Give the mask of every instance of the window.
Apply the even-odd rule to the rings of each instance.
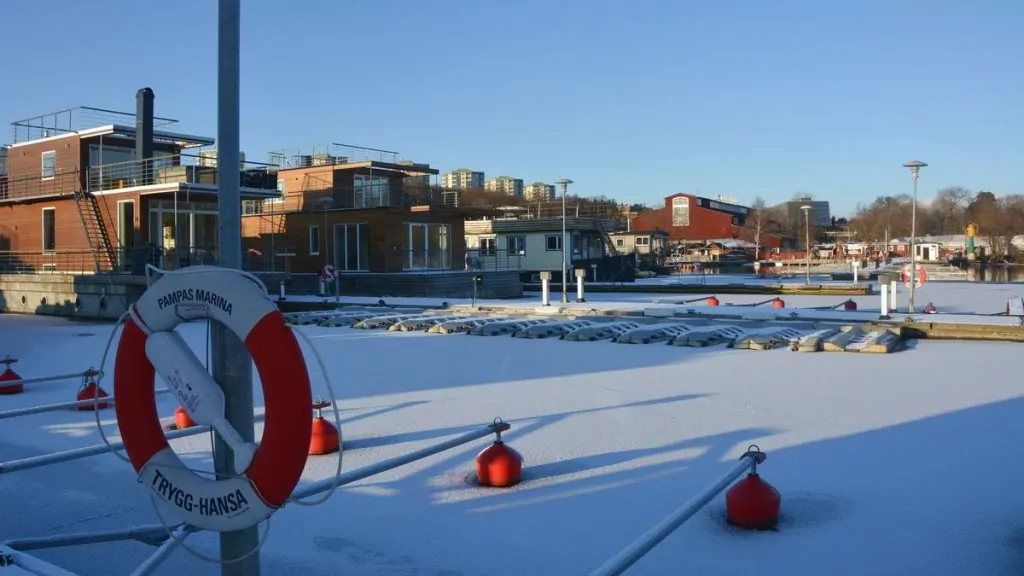
[[[509,236],[506,238],[507,244],[507,251],[508,255],[524,255],[526,250],[526,237],[519,235],[517,236]]]
[[[354,208],[370,208],[390,205],[390,198],[389,181],[388,177],[364,175],[357,174],[353,176],[354,194]]]
[[[636,245],[639,246],[649,246],[650,244],[650,237],[640,236],[636,238]]]
[[[263,202],[265,204],[279,204],[284,202],[284,196],[286,192],[285,180],[279,176],[278,177],[276,187],[281,196],[275,197],[266,198]],[[270,209],[271,211],[274,209]]]
[[[546,251],[560,251],[562,248],[562,236],[553,234],[551,235],[546,235],[545,239]]]
[[[445,224],[410,223],[408,244],[409,258],[406,269],[452,269],[451,250],[449,236],[449,226]],[[485,245],[482,238],[481,246]]]
[[[616,239],[616,246],[621,248],[622,247],[624,246],[624,243],[623,239],[619,238],[620,239]]]
[[[55,208],[44,208],[42,211],[42,250],[46,252],[51,252],[55,251],[56,230],[55,227]]]
[[[55,177],[56,171],[56,155],[55,151],[46,151],[41,154],[41,175],[42,179],[51,179]]]
[[[689,212],[689,198],[684,196],[680,196],[672,199],[672,226],[677,227],[687,227],[690,225]]]
[[[337,271],[370,271],[370,241],[368,224],[364,223],[334,225],[335,267]]]
[[[314,256],[320,254],[320,226],[314,225],[309,227],[309,255]]]
[[[496,238],[481,238],[479,242],[480,250],[481,255],[492,255],[492,256],[496,254]]]

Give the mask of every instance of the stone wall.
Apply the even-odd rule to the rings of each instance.
[[[118,319],[144,291],[146,286],[144,277],[128,275],[86,275],[50,274],[12,274],[0,276],[0,312],[56,315],[103,319]]]

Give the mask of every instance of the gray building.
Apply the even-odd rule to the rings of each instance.
[[[524,192],[524,180],[503,175],[485,182],[485,189],[489,191],[501,192],[507,195],[519,198],[523,196]]]
[[[484,188],[485,182],[485,173],[471,170],[466,168],[460,168],[453,171],[442,174],[442,186],[447,189],[459,190],[460,189],[477,189]]]
[[[826,201],[815,200],[809,197],[794,199],[786,203],[786,213],[792,222],[804,223],[804,216],[802,210],[802,206],[808,205],[811,207],[808,215],[809,222],[812,226],[823,227],[827,227],[831,226],[831,218],[830,203]]]

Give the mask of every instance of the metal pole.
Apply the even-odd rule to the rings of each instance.
[[[151,556],[137,567],[131,574],[131,576],[148,576],[154,573],[168,556],[178,547],[185,538],[194,531],[194,528],[186,525],[182,525],[175,529],[169,537],[155,550]]]
[[[293,492],[292,499],[304,499],[331,489],[335,485],[339,486],[350,484],[374,475],[414,462],[492,434],[509,430],[511,425],[503,422],[497,422],[472,432],[467,433],[444,442],[370,465],[342,474],[337,480],[332,477],[315,482]]]
[[[567,256],[566,252],[567,236],[566,213],[566,204],[567,188],[568,184],[563,182],[562,187],[563,192],[562,197],[562,238],[561,242],[562,254],[562,297],[561,302],[564,304],[568,303],[567,286]]]
[[[123,442],[112,442],[108,444],[101,444],[14,460],[0,463],[0,475],[30,469],[71,461],[108,453],[123,449]],[[199,426],[191,428],[166,432],[165,437],[169,440],[187,437],[209,432],[210,428],[205,426]]]
[[[7,386],[27,385],[31,384],[55,382],[55,381],[81,378],[90,375],[94,375],[89,371],[84,372],[42,377],[20,379],[0,382],[0,385]]]
[[[240,0],[219,0],[218,19],[218,160],[217,165],[219,240],[221,249],[221,267],[241,270],[242,260],[240,221],[241,216],[240,179]],[[246,442],[254,442],[253,391],[252,387],[251,358],[243,343],[235,334],[219,323],[213,323],[211,332],[213,376],[225,393],[225,418]],[[259,545],[258,526],[253,526],[244,530],[220,533],[220,550],[222,562],[245,556]],[[255,553],[241,561],[221,564],[221,576],[260,576],[259,554]],[[234,455],[228,445],[217,435],[214,448],[215,472],[219,475],[233,475],[241,471],[234,470]]]
[[[757,462],[755,457],[748,456],[742,458],[725,474],[713,484],[693,497],[661,522],[592,572],[589,576],[619,576],[696,513],[741,475],[751,468]]]
[[[0,412],[0,420],[60,410],[73,410],[78,408],[91,406],[97,403],[95,399],[88,399],[86,400],[49,404],[30,407],[5,411]],[[114,395],[100,399],[100,403],[105,403],[112,404],[116,401]],[[167,389],[159,389],[154,392],[159,395],[170,391]]]
[[[3,545],[16,550],[25,551],[38,550],[119,541],[134,540],[146,543],[162,543],[167,537],[167,528],[161,525],[149,525],[116,530],[76,533],[30,538],[9,540],[2,543]]]
[[[810,261],[811,250],[809,232],[809,210],[804,210],[805,218],[805,237],[806,255],[805,253],[806,261],[805,282],[808,286],[810,283],[810,273],[811,259]]]
[[[912,210],[912,224],[910,244],[911,257],[910,276],[910,290],[908,304],[908,314],[914,314],[915,310],[914,302],[916,282],[917,278],[916,261],[916,216],[917,192],[918,170],[912,170],[913,201]]]

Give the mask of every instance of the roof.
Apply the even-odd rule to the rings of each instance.
[[[618,231],[609,233],[610,236],[627,236],[650,235],[658,235],[669,236],[669,232],[659,229],[646,230],[640,229],[641,230]]]

